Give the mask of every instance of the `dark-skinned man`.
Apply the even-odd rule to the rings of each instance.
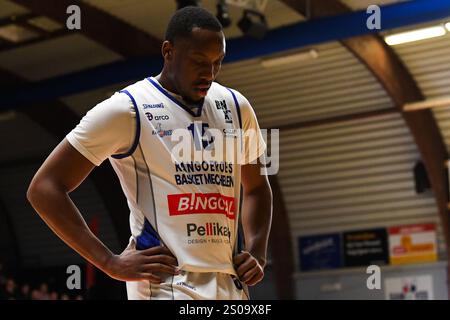
[[[253,110],[248,100],[237,91],[214,82],[226,53],[226,44],[221,25],[213,15],[200,7],[186,7],[176,12],[169,22],[162,48],[164,67],[159,75],[147,78],[127,87],[91,109],[49,156],[35,175],[28,189],[27,197],[35,209],[55,234],[87,260],[114,279],[127,281],[128,299],[248,299],[247,285],[254,285],[263,279],[272,212],[272,194],[264,169],[258,160],[263,157],[266,146]],[[128,247],[120,254],[114,254],[90,231],[76,206],[69,197],[69,193],[78,187],[94,168],[107,159],[110,161],[119,179],[130,209],[131,238]],[[238,241],[239,216],[242,221],[244,241]],[[185,149],[183,155],[174,152],[180,146]],[[239,243],[246,243],[241,249]]]

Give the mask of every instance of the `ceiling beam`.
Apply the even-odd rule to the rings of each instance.
[[[144,57],[118,61],[75,72],[67,75],[63,75],[31,83],[24,85],[6,88],[0,88],[0,94],[4,93],[4,99],[0,99],[0,110],[17,109],[26,106],[35,102],[44,102],[54,100],[60,97],[78,94],[87,91],[98,89],[115,84],[132,80],[146,78],[149,74],[153,74],[161,71],[162,63],[162,57],[148,58]]]
[[[17,15],[13,15],[9,17],[0,19],[0,27],[11,25],[17,25],[35,32],[37,36],[27,40],[18,42],[15,42],[4,39],[2,43],[0,43],[0,52],[11,50],[19,48],[37,43],[44,41],[53,39],[67,35],[73,33],[65,27],[51,32],[40,28],[28,22],[32,19],[42,17],[34,13],[26,13],[28,14]]]
[[[39,16],[34,13],[26,13],[28,14],[17,15],[13,15],[5,18],[1,18],[0,21],[0,27],[2,27],[13,24],[21,24],[29,22],[27,21],[29,20],[37,17]]]
[[[424,100],[424,96],[407,68],[391,47],[386,44],[379,35],[363,35],[342,40],[341,43],[363,63],[384,88],[403,117],[408,127],[422,157],[431,183],[438,210],[442,223],[446,242],[447,252],[450,252],[449,218],[447,208],[448,197],[446,173],[444,163],[449,158],[444,141],[437,124],[430,110],[424,110],[407,113],[403,112],[403,105],[407,103]],[[322,18],[325,16],[343,14],[352,10],[338,0],[313,0],[312,5],[310,19]],[[306,0],[280,0],[301,14],[306,15]],[[448,276],[450,282],[450,262],[449,264]]]
[[[81,32],[86,36],[110,49],[115,52],[127,57],[133,57],[150,55],[160,52],[161,45],[161,41],[121,20],[112,16],[105,12],[85,2],[69,0],[47,0],[44,5],[41,0],[10,0],[31,10],[33,13],[46,16],[64,25],[64,27],[69,16],[66,11],[69,6],[75,4],[80,7],[81,15]]]
[[[38,43],[49,40],[51,40],[66,36],[70,34],[73,34],[73,32],[66,29],[61,29],[51,33],[47,32],[43,33],[41,33],[38,37],[23,41],[15,43],[16,42],[7,42],[0,44],[0,52],[17,49],[20,48],[30,45]]]

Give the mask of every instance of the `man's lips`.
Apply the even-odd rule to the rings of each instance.
[[[198,89],[209,89],[212,83],[210,82],[202,82],[195,84],[195,86],[194,87]]]
[[[208,92],[208,90],[206,89],[196,89],[196,91],[199,95],[204,96],[206,96]]]
[[[195,91],[196,91],[202,96],[206,96],[208,91],[210,87],[210,85],[200,85],[195,87]]]

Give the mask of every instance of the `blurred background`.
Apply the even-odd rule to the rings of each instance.
[[[125,86],[150,75],[158,75],[162,65],[160,48],[168,20],[177,8],[189,5],[202,5],[220,18],[227,38],[227,56],[217,81],[242,92],[252,103],[262,128],[280,130],[280,171],[270,179],[274,194],[274,217],[270,241],[269,260],[264,281],[250,290],[254,299],[448,299],[448,258],[449,240],[447,159],[450,140],[450,0],[226,0],[181,1],[169,0],[0,0],[0,243],[0,299],[126,299],[125,285],[96,271],[52,233],[27,202],[26,191],[31,178],[46,157],[89,109]],[[122,251],[129,237],[128,209],[117,179],[109,163],[105,161],[71,196],[92,229],[116,254]],[[67,268],[72,264],[81,268],[81,288],[69,290]]]

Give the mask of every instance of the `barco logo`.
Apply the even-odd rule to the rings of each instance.
[[[235,199],[232,197],[225,196],[219,193],[194,193],[192,194],[188,193],[186,194],[167,195],[168,199],[169,214],[173,216],[191,214],[224,214],[230,219],[235,220]]]
[[[155,115],[155,116],[151,113],[149,112],[147,112],[145,113],[149,121],[155,120],[159,121],[160,120],[169,120],[169,116],[167,115]]]

